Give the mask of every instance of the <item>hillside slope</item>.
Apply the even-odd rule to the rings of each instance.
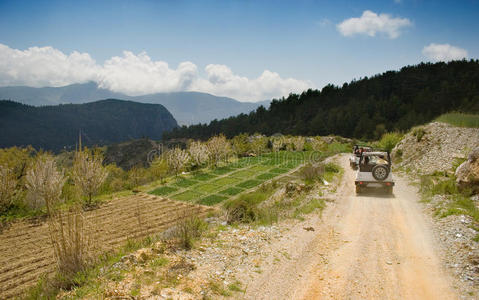
[[[479,128],[469,128],[455,127],[446,123],[434,122],[423,126],[415,128],[404,137],[400,143],[398,143],[392,153],[397,166],[408,170],[418,174],[431,174],[435,172],[442,172],[451,170],[454,164],[465,159],[471,150],[479,145]]]
[[[386,131],[405,131],[416,125],[427,123],[444,113],[455,110],[467,112],[479,112],[479,60],[446,62],[445,63],[425,64],[404,67],[399,71],[389,71],[376,76],[346,83],[341,87],[329,85],[320,90],[307,90],[300,95],[291,94],[285,99],[273,100],[268,109],[260,108],[248,115],[243,114],[216,122],[212,122],[207,126],[192,126],[179,129],[164,136],[168,138],[188,137],[204,139],[221,132],[230,137],[243,133],[253,133],[257,132],[269,135],[279,132],[284,134],[301,135],[327,135],[331,134],[364,139],[377,139]]]
[[[11,100],[22,103],[35,106],[65,104],[79,104],[86,103],[103,99],[122,99],[145,103],[162,104],[171,112],[180,125],[185,125],[210,122],[215,119],[220,119],[235,115],[242,113],[248,113],[254,110],[261,105],[269,106],[269,101],[264,101],[256,103],[252,103],[240,102],[231,98],[214,96],[209,94],[196,92],[183,92],[161,93],[151,94],[139,96],[130,96],[120,93],[116,93],[105,89],[99,88],[97,84],[93,82],[82,84],[74,84],[62,87],[51,87],[35,88],[23,86],[4,87],[0,87],[0,99]]]
[[[85,104],[73,104],[53,106],[34,107],[10,101],[0,101],[0,147],[21,146],[31,145],[37,148],[56,151],[63,149],[72,149],[77,141],[80,130],[85,145],[102,145],[136,138],[147,137],[154,139],[161,139],[163,132],[177,127],[177,122],[166,108],[157,104],[145,104],[113,99],[109,99]]]

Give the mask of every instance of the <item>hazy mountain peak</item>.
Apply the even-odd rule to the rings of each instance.
[[[51,105],[72,103],[75,104],[86,103],[102,99],[122,99],[145,103],[162,104],[171,112],[180,125],[185,125],[200,123],[207,123],[215,119],[222,119],[242,113],[248,113],[261,105],[268,106],[270,101],[263,101],[255,103],[240,102],[234,99],[226,97],[220,97],[205,93],[197,92],[180,92],[160,93],[137,96],[130,96],[120,93],[116,93],[109,90],[100,88],[96,83],[91,81],[86,83],[76,84],[60,87],[49,87],[35,88],[24,86],[0,87],[0,99],[8,99],[35,106]]]

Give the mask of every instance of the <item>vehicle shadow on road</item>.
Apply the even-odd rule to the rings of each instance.
[[[373,190],[367,190],[361,191],[361,193],[360,194],[356,194],[357,197],[369,197],[386,198],[395,198],[395,195],[393,194],[389,194],[383,191],[375,190],[371,189]]]

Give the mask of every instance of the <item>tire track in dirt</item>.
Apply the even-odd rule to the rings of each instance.
[[[272,255],[267,256],[260,275],[250,275],[254,279],[247,279],[247,289],[244,299],[458,299],[458,293],[453,287],[453,280],[444,268],[438,254],[440,250],[430,225],[419,207],[419,197],[414,188],[408,185],[405,179],[396,177],[396,184],[393,197],[372,193],[356,196],[354,182],[355,172],[349,168],[347,155],[340,155],[339,160],[345,172],[334,199],[325,210],[321,219],[314,217],[304,223],[295,224],[286,235],[270,246]],[[275,254],[287,252],[290,259],[274,262]],[[312,226],[315,230],[312,235],[304,231],[304,226]]]
[[[116,199],[94,210],[85,212],[84,216],[88,225],[92,230],[95,242],[101,244],[101,250],[107,250],[112,249],[122,244],[129,238],[139,238],[158,233],[170,227],[179,220],[192,215],[204,216],[214,208],[176,201],[152,195],[138,194],[131,196]],[[42,274],[52,274],[55,269],[55,262],[49,236],[47,223],[43,222],[33,224],[26,221],[13,223],[0,233],[0,299],[6,299],[21,295],[23,291],[34,284]]]

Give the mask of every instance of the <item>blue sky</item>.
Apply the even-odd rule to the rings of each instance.
[[[7,54],[0,54],[0,60],[18,61],[2,68],[0,63],[0,72],[10,76],[0,75],[0,85],[59,85],[76,81],[84,81],[96,75],[105,87],[118,90],[126,77],[110,73],[120,71],[117,63],[106,76],[104,63],[114,57],[125,58],[123,51],[130,51],[135,56],[145,51],[150,63],[159,62],[169,63],[166,72],[149,72],[160,79],[168,81],[161,85],[145,85],[144,92],[187,90],[199,90],[239,98],[246,101],[279,96],[290,89],[296,91],[307,86],[319,88],[328,83],[341,84],[346,81],[421,62],[453,59],[460,57],[479,58],[479,1],[422,1],[418,0],[348,1],[123,1],[0,1],[0,44],[8,47]],[[25,51],[29,48],[48,46],[68,56],[75,51],[89,55],[96,65],[95,71],[87,71],[78,78],[59,78],[59,74],[45,73],[25,74],[25,70],[17,70],[26,58],[11,57],[14,50]],[[379,30],[372,36],[357,30],[346,36],[337,26],[350,18],[360,18],[366,10],[378,15],[387,14],[386,18],[408,24],[399,26],[396,37]],[[142,88],[133,87],[123,93],[142,94]],[[177,71],[181,62],[190,62],[185,71]],[[266,69],[271,72],[266,79],[258,79]],[[254,93],[241,93],[240,89],[259,89]],[[432,54],[423,49],[431,44],[435,45]],[[28,69],[36,71],[42,64],[34,64]],[[51,79],[34,81],[40,76]],[[257,87],[263,83],[272,87]],[[445,58],[440,55],[443,51],[447,51]],[[436,46],[446,44],[452,48]]]

